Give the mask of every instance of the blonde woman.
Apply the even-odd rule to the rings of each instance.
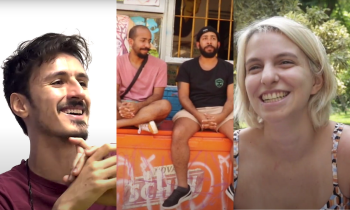
[[[241,209],[245,208],[266,209],[328,209],[349,209],[350,185],[350,126],[330,121],[331,103],[336,91],[336,80],[326,54],[324,47],[317,37],[306,27],[294,21],[281,17],[274,17],[254,23],[241,31],[237,35],[238,50],[237,67],[237,83],[235,91],[234,112],[235,119],[247,124],[248,128],[234,131],[234,207]]]

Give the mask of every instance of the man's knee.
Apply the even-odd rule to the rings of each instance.
[[[168,100],[163,99],[159,101],[162,112],[168,114],[170,113],[172,109],[172,105],[171,104]]]
[[[233,141],[233,135],[234,129],[233,120],[229,120],[223,124],[219,129],[219,132],[225,134],[227,138],[228,138]]]
[[[172,145],[185,144],[187,144],[188,139],[184,139],[184,135],[183,135],[186,130],[185,126],[181,125],[178,125],[174,126],[174,128],[172,132]]]

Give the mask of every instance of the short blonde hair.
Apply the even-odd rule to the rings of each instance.
[[[316,129],[325,125],[329,122],[329,117],[331,113],[331,100],[335,97],[336,93],[337,84],[333,70],[330,64],[324,47],[319,39],[306,27],[292,20],[282,17],[273,17],[261,21],[255,22],[242,30],[235,34],[237,42],[237,52],[238,52],[236,69],[237,71],[237,84],[235,89],[234,110],[234,116],[237,121],[246,123],[249,126],[255,128],[262,128],[264,124],[263,121],[252,108],[249,101],[245,86],[245,79],[246,75],[245,66],[245,61],[246,45],[253,34],[265,32],[275,32],[284,34],[304,52],[308,59],[310,69],[314,76],[318,75],[322,75],[323,79],[323,86],[318,92],[318,93],[310,97],[308,104],[308,108],[314,128]]]

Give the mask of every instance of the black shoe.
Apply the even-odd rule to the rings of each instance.
[[[231,183],[230,185],[226,190],[225,192],[228,197],[233,201],[233,197],[234,195],[233,191],[233,187]]]
[[[180,192],[179,190],[175,189],[171,195],[163,202],[163,206],[162,204],[163,209],[172,209],[176,208],[183,202],[190,199],[191,197],[191,189],[189,185],[188,187],[188,191],[186,192]]]

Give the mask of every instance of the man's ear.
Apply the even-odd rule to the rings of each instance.
[[[196,45],[197,49],[201,48],[198,46],[200,46],[198,41],[197,40]]]
[[[319,75],[316,75],[314,78],[314,83],[311,91],[311,95],[313,95],[317,94],[320,89],[322,88],[324,80],[323,79],[323,74]]]
[[[134,40],[132,38],[128,38],[128,41],[130,48],[133,44]]]
[[[13,113],[19,117],[24,118],[28,117],[29,113],[28,101],[24,95],[16,93],[12,93],[10,97],[10,106]]]

